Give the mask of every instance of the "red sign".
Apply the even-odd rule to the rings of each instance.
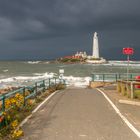
[[[123,48],[123,54],[130,55],[132,55],[134,53],[134,49],[132,48]]]

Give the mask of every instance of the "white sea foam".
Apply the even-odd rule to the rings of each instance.
[[[62,66],[57,66],[60,68],[68,67],[68,65],[60,65]]]
[[[127,66],[128,64],[128,62],[126,61],[109,61],[109,63],[108,64],[112,66]],[[129,61],[129,66],[136,67],[140,67],[140,61]],[[106,63],[105,65],[107,65]]]
[[[6,70],[3,70],[3,72],[8,72],[8,69],[4,69]]]
[[[22,82],[30,80],[29,81],[37,80],[41,79],[50,78],[54,77],[55,73],[49,73],[39,74],[40,73],[34,75],[39,75],[37,76],[22,76],[10,77],[8,78],[0,79],[0,83],[5,83],[16,82],[16,81],[20,82],[21,81]]]
[[[86,65],[97,66],[120,66],[124,67],[128,66],[128,62],[126,61],[108,61],[108,63],[100,64],[88,64]],[[135,67],[139,68],[140,66],[140,61],[129,61],[129,66],[131,67]]]
[[[69,76],[65,76],[64,79],[66,80],[66,84],[69,86],[79,87],[83,87],[84,88],[88,86],[90,81],[91,81],[91,77],[77,77]]]
[[[42,61],[29,61],[26,63],[31,64],[37,64],[41,62]]]
[[[43,73],[35,73],[32,75],[39,76],[43,75]]]
[[[3,87],[7,85],[7,86],[11,85],[9,86],[13,85],[14,86],[20,86],[18,85],[22,86],[23,82],[24,84],[30,82],[30,83],[34,83],[36,81],[49,78],[52,78],[58,74],[54,73],[34,73],[35,76],[19,76],[6,78],[4,79],[0,79],[0,86]],[[91,81],[91,77],[80,77],[68,76],[64,76],[63,78],[66,82],[67,86],[82,87],[87,87],[89,84],[90,79]]]

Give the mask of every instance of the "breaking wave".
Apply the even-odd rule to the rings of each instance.
[[[41,62],[42,61],[29,61],[26,63],[31,64],[37,64]]]
[[[0,80],[0,88],[2,88],[10,86],[24,86],[35,82],[36,81],[42,80],[44,79],[53,78],[53,77],[58,75],[55,73],[34,73],[34,76],[20,76],[12,77],[1,79]],[[63,78],[66,82],[67,86],[79,87],[83,87],[83,88],[88,86],[91,79],[91,77],[80,77],[68,76],[64,76]]]

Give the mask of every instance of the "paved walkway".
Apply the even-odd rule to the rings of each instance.
[[[68,89],[59,92],[50,99],[48,103],[44,104],[40,110],[36,113],[33,116],[23,127],[25,135],[21,140],[138,140],[137,136],[133,133],[121,119],[115,112],[111,106],[106,100],[102,94],[95,89]]]
[[[138,99],[131,99],[126,96],[121,95],[117,92],[115,88],[114,89],[112,88],[104,87],[106,88],[102,88],[102,89],[106,94],[112,101],[117,107],[117,108],[121,110],[121,114],[122,112],[123,114],[129,121],[131,123],[135,126],[135,129],[136,127],[139,131],[140,133],[140,113],[139,109],[140,111],[140,106],[134,105],[132,104],[120,103],[120,100],[131,101],[135,102],[139,102],[140,104],[140,100]]]

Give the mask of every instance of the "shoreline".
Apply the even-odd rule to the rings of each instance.
[[[0,95],[3,95],[8,93],[14,90],[16,90],[20,88],[21,87],[8,86],[8,87],[0,89]]]

